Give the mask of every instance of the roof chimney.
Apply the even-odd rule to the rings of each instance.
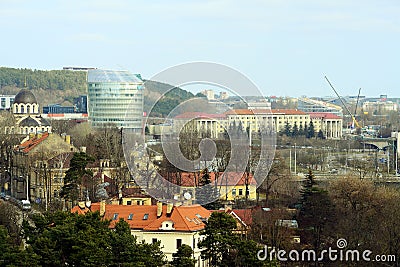
[[[157,218],[158,218],[162,215],[162,211],[163,203],[161,202],[157,202]]]
[[[79,201],[78,204],[79,208],[84,209],[85,207],[85,202],[83,201]]]
[[[100,205],[100,216],[104,216],[106,211],[106,205],[105,200],[101,200]]]
[[[168,213],[165,215],[170,216],[171,215],[173,208],[173,203],[167,203],[167,209],[166,213]]]

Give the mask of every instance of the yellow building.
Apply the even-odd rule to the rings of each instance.
[[[215,185],[216,191],[218,192],[220,200],[225,200],[232,201],[246,198],[246,191],[247,193],[247,200],[256,200],[256,196],[257,182],[250,173],[248,177],[246,173],[242,174],[240,173],[228,172],[220,173],[216,180],[216,172],[209,172],[211,184]],[[191,201],[196,201],[196,188],[200,186],[199,182],[201,174],[196,173],[183,172],[179,174],[179,184],[174,181],[170,181],[181,186],[181,195],[188,191],[192,197]]]
[[[309,113],[311,121],[313,122],[314,127],[316,134],[321,130],[325,138],[330,139],[340,139],[342,136],[343,123],[343,119],[335,114],[323,112],[311,112],[313,113]]]
[[[210,114],[202,112],[186,112],[179,115],[174,118],[174,124],[173,128],[175,133],[182,132],[192,132],[196,131],[199,137],[220,138],[223,134],[228,124],[225,114]]]
[[[235,109],[229,111],[224,114],[188,113],[184,113],[177,116],[174,121],[174,129],[177,133],[181,128],[184,131],[197,131],[199,137],[221,138],[226,130],[233,126],[237,127],[241,127],[243,131],[250,130],[253,134],[266,129],[272,129],[278,132],[285,130],[285,125],[288,124],[293,128],[296,124],[299,129],[304,128],[309,125],[312,120],[316,134],[321,130],[326,138],[331,139],[342,138],[342,118],[334,114],[325,112],[313,112],[307,113],[303,111],[295,109]]]
[[[295,109],[273,109],[272,111],[274,123],[276,127],[276,132],[281,132],[285,127],[286,123],[288,123],[292,128],[296,124],[298,128],[304,128],[307,123],[307,126],[310,122],[310,115],[302,111]]]

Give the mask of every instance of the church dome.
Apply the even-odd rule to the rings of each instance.
[[[49,122],[50,121],[48,121],[44,118],[40,118],[41,126],[51,126]]]
[[[24,126],[31,127],[38,127],[39,125],[39,123],[34,119],[29,116],[28,117],[22,120],[19,124],[21,126],[26,127]]]
[[[31,91],[24,89],[23,89],[15,96],[14,103],[21,103],[28,104],[28,103],[32,104],[36,103],[37,105],[37,101],[34,95]]]

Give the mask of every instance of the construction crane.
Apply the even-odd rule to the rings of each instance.
[[[341,97],[331,83],[327,77],[326,75],[325,78],[330,86],[333,90],[341,102],[343,106],[349,114],[350,115],[352,119],[352,123],[353,127],[355,126],[357,128],[361,128],[360,124],[358,122],[355,117],[349,109]],[[361,89],[360,87],[359,92],[357,99],[357,103],[356,108],[357,110],[358,101]]]
[[[361,89],[360,87],[358,93],[355,107],[354,116],[358,115],[357,114],[357,110],[359,102],[360,92],[361,94]],[[354,121],[352,126],[354,129],[355,124],[354,126]]]

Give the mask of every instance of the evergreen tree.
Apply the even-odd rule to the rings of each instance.
[[[205,228],[202,233],[206,237],[197,245],[201,249],[205,249],[201,252],[203,260],[209,260],[211,265],[221,267],[235,266],[234,259],[231,254],[232,251],[235,251],[238,243],[238,238],[233,232],[234,229],[236,229],[236,222],[233,217],[225,213],[221,212],[215,212],[211,214],[208,220]]]
[[[209,208],[212,209],[213,207],[213,203],[214,201],[211,202],[211,200],[217,199],[219,194],[217,189],[215,185],[212,183],[210,174],[207,168],[205,168],[201,173],[201,175],[199,181],[199,186],[196,190],[196,198],[198,202],[202,204],[205,208]]]
[[[192,258],[193,256],[193,251],[191,247],[189,245],[183,244],[183,245],[179,247],[177,252],[172,255],[173,256],[173,260],[171,261],[171,265],[175,267],[194,267],[196,262],[196,260]]]
[[[323,131],[320,129],[317,135],[318,138],[321,139],[325,139],[325,137]]]
[[[288,121],[286,121],[284,127],[284,134],[287,136],[291,136],[291,126]]]
[[[334,207],[329,196],[327,191],[318,187],[310,168],[300,192],[301,196],[299,207],[298,221],[300,230],[301,238],[307,244],[311,245],[318,255],[323,243],[329,239],[330,230],[332,230],[334,226],[335,214]]]
[[[29,265],[33,266],[108,266],[112,267],[123,266],[129,266],[133,267],[140,266],[157,267],[166,265],[165,257],[160,248],[160,244],[137,243],[135,237],[131,235],[129,225],[123,219],[116,223],[114,232],[109,230],[110,221],[102,219],[99,212],[89,212],[84,215],[78,215],[77,213],[63,212],[57,212],[33,216],[34,227],[27,224],[24,225],[24,234],[28,241],[28,245],[27,249],[33,259],[38,259],[38,265]]]
[[[302,136],[304,135],[304,129],[302,124],[300,124],[299,129],[299,134],[297,135]]]
[[[297,122],[295,122],[293,127],[291,136],[296,137],[300,136],[299,135],[299,129],[297,125]]]
[[[82,192],[82,184],[84,176],[91,177],[93,176],[92,171],[86,169],[87,164],[93,161],[93,158],[83,152],[78,152],[80,153],[75,153],[73,157],[70,162],[70,168],[66,172],[64,180],[64,185],[62,188],[60,195],[64,198],[68,200],[75,201],[83,197]]]
[[[305,123],[303,132],[303,136],[308,137],[308,127],[307,123]]]
[[[310,138],[314,138],[315,136],[315,131],[313,123],[313,121],[310,121],[310,123],[308,129],[307,136],[305,137]]]

